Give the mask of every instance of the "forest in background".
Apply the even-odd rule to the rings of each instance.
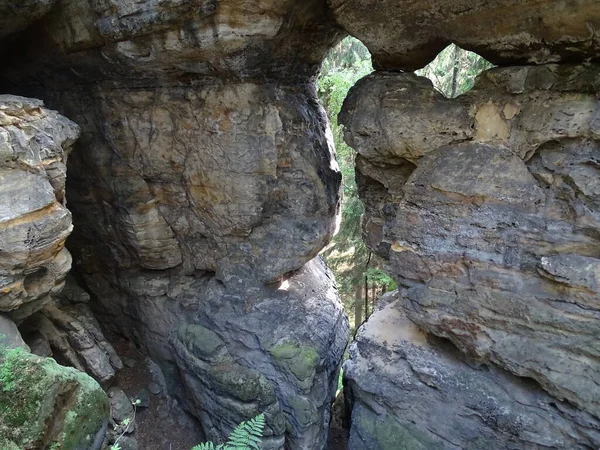
[[[351,319],[351,326],[354,331],[367,319],[375,307],[377,299],[384,293],[397,287],[394,282],[386,273],[382,262],[364,244],[361,233],[361,217],[364,211],[363,205],[359,198],[355,177],[354,165],[355,151],[346,145],[343,138],[343,127],[338,124],[337,118],[349,90],[358,80],[372,72],[371,56],[367,48],[359,40],[348,36],[330,51],[322,66],[318,84],[320,101],[324,106],[331,124],[338,160],[343,178],[342,221],[339,232],[322,254],[335,275],[345,309]],[[452,44],[445,49],[427,66],[415,73],[430,79],[436,89],[448,98],[453,98],[473,88],[476,75],[494,66],[478,55]]]

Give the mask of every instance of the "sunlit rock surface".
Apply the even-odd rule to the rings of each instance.
[[[44,106],[39,100],[1,94],[0,99],[0,310],[18,323],[39,309],[50,300],[50,296],[62,288],[64,278],[71,267],[71,256],[64,247],[65,241],[72,230],[71,215],[65,206],[66,155],[79,133],[79,128],[71,121]]]
[[[406,290],[405,315],[429,333],[450,339],[462,352],[480,362],[492,362],[521,377],[533,378],[550,394],[598,417],[600,413],[600,349],[597,345],[600,327],[599,277],[600,269],[598,162],[600,155],[598,119],[600,107],[597,97],[600,66],[552,66],[496,68],[481,75],[472,91],[454,100],[445,99],[425,80],[410,74],[379,73],[363,79],[350,94],[341,117],[347,129],[346,139],[358,150],[357,166],[361,195],[368,208],[364,226],[367,243],[389,263],[389,269]]]
[[[597,447],[600,440],[600,421],[570,404],[550,396],[532,380],[511,375],[492,364],[479,365],[446,341],[425,334],[406,317],[402,303],[406,301],[398,292],[382,297],[379,308],[359,330],[356,340],[350,348],[350,358],[344,365],[346,394],[352,407],[352,422],[349,448],[356,450],[390,450],[399,448],[453,450],[486,448],[491,450],[512,449],[526,450],[531,448],[585,450]]]

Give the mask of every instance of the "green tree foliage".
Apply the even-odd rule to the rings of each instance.
[[[372,305],[378,293],[396,288],[394,281],[383,271],[380,263],[370,252],[362,240],[361,225],[361,217],[364,212],[364,208],[358,196],[354,166],[355,152],[343,140],[343,128],[338,122],[337,118],[350,88],[361,78],[373,71],[368,49],[356,38],[348,37],[332,49],[323,63],[319,80],[319,93],[320,99],[326,110],[331,124],[338,160],[343,178],[342,218],[340,230],[331,243],[322,253],[336,276],[340,293],[348,315],[354,315],[357,326],[368,317],[369,307],[369,294]],[[438,55],[435,60],[416,74],[431,78],[435,88],[448,97],[454,97],[471,89],[477,74],[493,66],[475,53],[465,51],[454,45],[450,45]]]
[[[265,424],[265,418],[263,413],[250,420],[245,422],[243,422],[237,426],[230,436],[227,443],[215,445],[212,441],[194,446],[191,450],[260,450],[260,445]]]
[[[473,86],[476,77],[483,71],[493,67],[491,63],[475,53],[464,50],[454,44],[451,44],[438,54],[435,60],[421,70],[416,71],[417,75],[423,76],[428,78],[432,81],[435,88],[448,98],[453,98],[470,90]]]
[[[338,287],[348,313],[351,314],[355,307],[357,286],[364,285],[370,259],[370,253],[362,239],[360,220],[364,212],[364,208],[358,196],[354,167],[355,151],[344,143],[343,134],[343,127],[339,125],[337,118],[350,88],[361,78],[373,71],[370,54],[365,46],[355,38],[348,37],[331,50],[323,64],[319,81],[319,94],[322,103],[325,107],[331,124],[338,161],[342,173],[343,181],[342,216],[340,230],[323,254],[336,276]],[[391,279],[381,272],[380,284],[393,283]]]

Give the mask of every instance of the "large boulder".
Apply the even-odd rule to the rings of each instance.
[[[503,0],[491,2],[487,0],[429,0],[419,1],[397,0],[329,0],[336,19],[348,32],[365,43],[373,55],[374,64],[378,70],[414,70],[426,66],[443,49],[450,43],[455,43],[463,48],[476,52],[496,64],[540,64],[556,62],[581,62],[599,58],[600,39],[596,31],[600,26],[600,10],[595,0],[579,0],[567,2],[557,2],[552,0],[525,2],[518,0]]]
[[[60,366],[54,360],[29,354],[20,348],[16,350],[1,350],[0,357],[0,445],[3,449],[35,450],[45,448],[57,448],[73,450],[100,450],[106,430],[109,415],[108,400],[103,390],[92,378],[74,369]]]
[[[262,412],[266,414],[264,449],[282,449],[286,447],[303,450],[326,448],[330,410],[337,388],[339,365],[348,340],[348,323],[330,273],[320,259],[315,259],[280,283],[266,286],[243,283],[236,289],[227,287],[211,274],[189,276],[173,273],[169,276],[157,271],[130,274],[111,283],[97,275],[90,277],[90,288],[100,304],[99,316],[106,325],[144,343],[164,373],[169,393],[177,397],[188,411],[200,419],[206,435],[212,439],[219,440],[228,435],[237,424]]]
[[[597,344],[600,330],[599,276],[600,272],[600,205],[597,161],[600,157],[598,92],[600,69],[598,65],[497,68],[483,74],[472,91],[452,101],[444,98],[426,81],[411,74],[377,74],[363,80],[351,93],[342,115],[349,143],[357,148],[360,191],[367,206],[365,233],[368,244],[388,262],[390,271],[407,291],[404,307],[409,318],[428,332],[450,339],[461,351],[481,362],[490,361],[519,376],[532,378],[556,398],[569,401],[592,414],[600,417],[600,349]]]
[[[69,205],[74,215],[77,253],[93,252],[116,269],[170,269],[181,266],[187,273],[195,270],[215,272],[228,285],[231,278],[271,283],[314,258],[332,236],[338,209],[340,177],[333,155],[325,113],[318,107],[313,87],[293,88],[267,84],[236,83],[195,87],[161,87],[128,91],[108,90],[99,97],[73,92],[63,94],[53,101],[65,105],[70,116],[86,126],[79,147],[70,160]]]
[[[353,450],[394,450],[398,449],[439,450],[485,449],[494,450],[526,450],[534,448],[584,450],[597,447],[600,443],[600,420],[576,408],[570,403],[558,400],[544,392],[536,382],[511,375],[492,364],[481,365],[462,354],[448,342],[424,333],[407,318],[402,303],[407,300],[397,292],[381,299],[380,307],[360,329],[350,349],[350,358],[344,365],[346,395],[352,407],[349,448]]]
[[[312,261],[333,236],[339,211],[341,175],[336,163],[326,115],[318,103],[314,81],[325,52],[344,34],[333,21],[324,1],[267,0],[259,3],[245,0],[122,1],[62,0],[26,39],[6,51],[11,63],[0,76],[5,84],[18,92],[35,93],[82,126],[82,135],[70,160],[67,196],[76,229],[69,242],[81,282],[93,298],[90,304],[104,325],[138,342],[163,369],[169,388],[202,423],[208,435],[219,439],[252,413],[266,412],[270,448],[324,449],[337,372],[349,333],[332,277],[320,261]],[[215,334],[229,369],[215,369],[202,353],[204,343],[192,337]],[[252,385],[240,393],[239,379]],[[74,339],[66,327],[63,338]]]
[[[41,308],[50,301],[50,295],[59,292],[63,285],[63,281],[71,265],[71,256],[64,246],[66,238],[72,231],[71,215],[65,206],[66,157],[71,145],[79,135],[79,127],[55,111],[44,108],[43,101],[8,95],[0,95],[0,310],[18,323]]]

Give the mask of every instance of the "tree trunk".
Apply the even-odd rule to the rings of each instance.
[[[453,71],[451,89],[451,98],[457,97],[458,84],[458,80],[460,61],[460,48],[456,45],[454,45],[453,62]]]
[[[371,288],[372,302],[371,311],[374,312],[375,310],[376,301],[377,297],[377,286],[374,282]]]
[[[354,319],[355,331],[362,325],[363,318],[362,320],[363,304],[362,287],[362,283],[358,283],[355,289],[355,312]]]

